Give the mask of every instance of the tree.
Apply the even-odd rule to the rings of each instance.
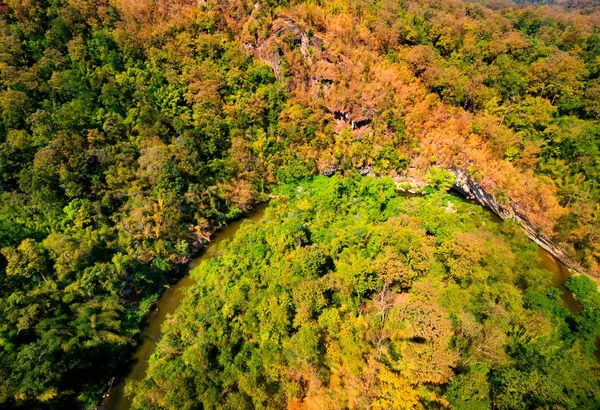
[[[47,262],[42,248],[32,239],[24,239],[17,248],[9,247],[5,247],[1,251],[8,263],[5,269],[7,275],[14,277],[17,282],[21,284],[26,283],[25,281],[38,281],[41,279],[47,282],[48,269]]]
[[[431,167],[428,172],[427,176],[427,180],[434,190],[442,192],[446,191],[452,187],[455,181],[455,176],[450,172],[441,168]]]
[[[532,64],[529,71],[529,84],[528,91],[549,99],[553,105],[557,99],[565,97],[571,97],[580,95],[584,85],[583,80],[588,73],[585,67],[585,63],[576,57],[564,52],[558,51],[546,58],[541,59]]]

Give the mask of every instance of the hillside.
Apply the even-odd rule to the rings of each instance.
[[[279,107],[277,127],[267,134],[267,140],[245,152],[241,141],[231,148],[237,160],[253,171],[261,163],[261,177],[270,182],[281,181],[282,168],[292,168],[294,173],[331,173],[352,169],[384,175],[391,173],[421,181],[431,165],[464,169],[503,204],[511,207],[569,253],[589,272],[598,272],[597,228],[598,128],[597,90],[599,41],[597,30],[600,14],[590,5],[578,7],[574,2],[540,8],[524,7],[508,2],[484,4],[461,2],[381,2],[373,3],[341,2],[282,4],[207,3],[200,9],[214,19],[215,28],[228,32],[250,54],[269,65],[285,92],[285,103]],[[157,2],[121,2],[117,4],[127,31],[145,39],[168,43],[169,34],[179,39],[171,54],[185,56],[184,44],[191,34],[167,32],[183,22],[198,17],[196,2]],[[185,63],[173,61],[166,68],[185,72]],[[177,86],[189,87],[190,82],[174,80]],[[260,104],[251,109],[259,112],[267,108]],[[263,183],[248,175],[254,185]]]
[[[557,246],[580,271],[594,277],[600,276],[600,105],[600,11],[593,1],[565,0],[537,6],[507,1],[377,1],[263,2],[183,0],[0,0],[0,352],[0,407],[72,406],[74,402],[94,405],[119,366],[128,357],[145,316],[166,286],[184,275],[187,264],[219,226],[236,219],[280,188],[315,175],[392,177],[398,186],[431,190],[451,187],[453,178],[445,170],[459,171],[487,191],[500,206],[526,223],[532,232]]]

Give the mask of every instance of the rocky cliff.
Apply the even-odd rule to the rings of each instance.
[[[494,197],[475,181],[471,179],[466,171],[459,169],[449,169],[456,177],[456,181],[452,189],[456,192],[468,199],[470,199],[487,208],[503,219],[511,218],[517,222],[523,229],[530,239],[531,239],[544,249],[550,253],[567,267],[579,273],[583,273],[582,267],[570,258],[565,251],[560,248],[547,239],[540,235],[527,219],[524,215],[520,214],[514,205],[502,206],[496,201]]]

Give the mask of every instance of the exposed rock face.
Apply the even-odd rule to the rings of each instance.
[[[279,17],[273,23],[271,30],[271,35],[256,42],[252,41],[245,41],[243,46],[257,58],[262,60],[271,66],[277,79],[282,81],[281,64],[281,58],[283,54],[281,50],[282,44],[287,41],[293,43],[294,47],[298,47],[302,55],[305,60],[311,61],[310,47],[317,48],[322,46],[323,40],[315,36],[309,36],[306,30],[290,17]],[[255,9],[260,11],[260,6],[257,2]]]
[[[520,214],[512,204],[506,207],[500,205],[491,194],[469,177],[466,171],[459,169],[449,169],[456,177],[456,181],[452,189],[461,195],[489,209],[503,219],[511,218],[519,224],[528,236],[532,240],[555,257],[567,267],[579,273],[583,273],[583,269],[574,261],[560,248],[547,239],[541,236],[524,215]]]

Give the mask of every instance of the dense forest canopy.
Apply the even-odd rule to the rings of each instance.
[[[314,175],[363,174],[394,177],[398,184],[431,186],[443,190],[449,187],[444,169],[460,169],[569,254],[589,275],[600,275],[600,11],[592,0],[553,1],[542,6],[518,4],[510,1],[414,0],[229,1],[161,0],[0,0],[0,408],[95,404],[118,363],[127,358],[143,318],[166,284],[173,282],[215,228],[242,215],[277,187]],[[588,306],[577,320],[546,311],[556,308],[544,299],[520,308],[537,310],[547,320],[568,323],[545,334],[544,342],[558,338],[564,357],[586,368],[579,374],[587,376],[596,299],[586,283],[574,286]],[[472,377],[495,393],[501,391],[489,371],[472,376],[457,356],[434,382],[405,387],[415,400],[442,404],[467,393],[459,382],[442,391],[439,386]],[[529,368],[552,374],[542,363],[519,365],[512,334],[504,328],[506,368],[516,372]],[[589,376],[572,399],[562,407],[595,406],[595,377]],[[282,379],[273,400],[302,396],[285,373],[268,376]],[[418,277],[439,277],[445,265],[438,254]],[[507,280],[519,304],[530,284]],[[314,368],[299,370],[298,381],[306,376],[302,371],[329,372],[329,364],[314,362]],[[436,253],[437,246],[426,229],[422,250]],[[523,403],[543,406],[555,399],[526,398]],[[452,281],[473,280],[479,272],[465,271]],[[528,267],[515,262],[514,270],[527,277]],[[433,292],[445,293],[429,278],[419,286],[434,286]],[[384,367],[396,377],[400,371],[392,361]],[[454,309],[440,302],[440,317]],[[545,363],[564,363],[545,352]],[[471,249],[464,257],[474,257],[481,249]]]
[[[594,351],[600,324],[597,308],[600,296],[593,281],[584,276],[572,277],[567,284],[582,303],[582,312],[569,314],[547,272],[538,268],[537,248],[513,222],[493,223],[486,211],[443,193],[411,198],[398,197],[393,180],[365,178],[346,179],[335,176],[281,187],[261,222],[245,225],[232,241],[221,245],[219,256],[209,259],[192,272],[197,281],[174,316],[166,323],[165,333],[151,362],[146,380],[128,386],[135,395],[134,409],[234,408],[239,409],[340,409],[351,408],[404,409],[453,407],[458,409],[599,408],[600,385]]]

